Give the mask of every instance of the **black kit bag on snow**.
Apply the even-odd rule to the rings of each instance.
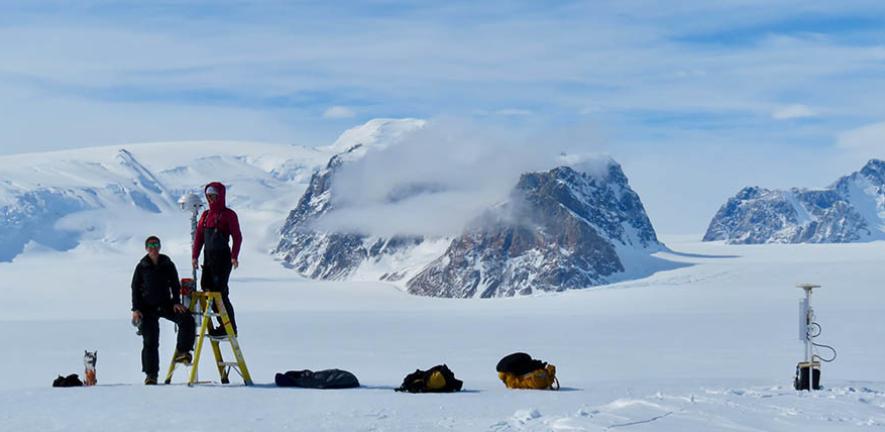
[[[72,374],[65,377],[59,375],[53,382],[52,387],[79,387],[83,386],[83,382],[79,378],[77,374]]]
[[[425,371],[419,369],[405,377],[401,386],[394,390],[399,392],[420,393],[437,393],[456,392],[461,391],[463,385],[463,381],[457,379],[452,371],[445,364],[435,366]]]
[[[499,361],[496,367],[496,372],[504,372],[516,375],[523,375],[539,369],[544,369],[547,365],[547,363],[532,358],[528,353],[518,352],[506,356]]]
[[[338,369],[327,369],[329,370],[313,371],[308,370],[296,371],[288,371],[284,373],[277,373],[275,377],[275,382],[278,387],[294,387],[320,389],[338,389],[355,388],[360,386],[359,382],[355,375],[350,372]]]

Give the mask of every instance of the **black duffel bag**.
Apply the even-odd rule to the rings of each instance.
[[[83,382],[79,378],[77,374],[72,374],[65,377],[59,375],[53,382],[53,387],[79,387],[83,386]]]
[[[418,369],[405,377],[400,387],[394,390],[399,392],[420,393],[445,393],[462,391],[463,381],[457,379],[452,371],[445,364],[435,366],[425,371]]]
[[[499,361],[496,367],[497,372],[506,372],[518,376],[526,374],[539,369],[543,369],[546,367],[547,363],[532,358],[528,353],[518,352],[506,356]]]
[[[354,388],[360,386],[359,382],[355,375],[350,372],[338,369],[327,369],[329,370],[313,371],[308,370],[294,371],[288,371],[284,373],[277,373],[275,377],[275,382],[278,387],[293,387],[323,389],[337,389]]]

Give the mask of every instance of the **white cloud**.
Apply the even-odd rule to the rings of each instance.
[[[804,118],[817,116],[819,114],[807,106],[802,104],[790,104],[792,105],[783,106],[776,109],[771,114],[773,119],[782,120]]]
[[[324,111],[323,117],[329,119],[337,119],[350,118],[355,117],[356,113],[351,109],[347,107],[341,106],[332,106]]]
[[[506,2],[428,3],[405,8],[396,14],[382,14],[375,8],[329,8],[301,2],[241,2],[230,12],[194,20],[188,10],[172,6],[121,13],[125,8],[76,8],[40,15],[26,9],[3,8],[10,25],[0,28],[0,154],[132,141],[212,138],[296,142],[311,145],[333,142],[340,122],[319,120],[334,107],[359,108],[359,116],[469,114],[473,107],[492,107],[475,115],[479,121],[549,129],[574,122],[595,122],[619,162],[654,155],[647,171],[627,172],[631,178],[646,178],[672,212],[654,220],[656,227],[702,226],[711,215],[682,211],[695,203],[720,204],[719,190],[730,190],[744,168],[721,163],[723,171],[706,171],[722,151],[711,151],[694,165],[661,154],[691,154],[726,139],[728,146],[787,159],[795,152],[792,142],[817,143],[802,149],[828,170],[834,146],[822,141],[869,118],[885,118],[885,77],[875,69],[885,55],[879,28],[865,28],[849,39],[838,29],[826,37],[790,33],[789,37],[764,37],[782,32],[778,25],[806,12],[811,17],[857,15],[856,2],[807,3],[796,0],[774,8],[762,1],[693,1],[663,9],[646,7],[640,2],[566,2],[556,6],[525,9]],[[810,113],[820,116],[820,122],[797,122],[788,129],[768,119],[799,118]],[[771,105],[772,96],[799,98],[804,105],[781,107]],[[871,15],[885,6],[869,2],[863,7]],[[685,174],[681,180],[663,184],[673,171]],[[701,182],[706,189],[690,195],[694,182]],[[709,174],[706,178],[688,177],[699,170]],[[810,184],[783,177],[795,185]],[[740,182],[758,182],[749,176]]]
[[[837,143],[838,147],[849,150],[865,152],[875,151],[881,154],[885,149],[885,122],[878,122],[840,133],[837,137]]]
[[[522,173],[550,169],[562,163],[557,153],[562,150],[570,150],[566,144],[561,145],[554,139],[531,141],[507,130],[491,128],[453,119],[439,119],[428,122],[425,127],[410,134],[396,144],[377,151],[370,149],[361,159],[344,165],[333,180],[332,193],[337,209],[321,218],[318,228],[381,235],[405,234],[438,236],[459,234],[467,223],[491,205],[506,199]]]

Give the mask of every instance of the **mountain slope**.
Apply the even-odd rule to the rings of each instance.
[[[813,190],[794,188],[787,191],[772,190],[756,187],[744,188],[722,206],[712,220],[704,236],[704,241],[722,240],[735,244],[787,243],[844,243],[885,239],[885,176],[885,162],[875,159],[870,161],[859,171],[841,178],[827,189]]]
[[[5,174],[0,184],[0,262],[13,260],[32,242],[59,251],[75,247],[84,235],[111,242],[116,241],[103,230],[110,223],[121,225],[127,220],[138,219],[138,214],[180,217],[176,201],[181,194],[200,190],[207,181],[219,179],[232,186],[229,201],[233,207],[245,210],[273,210],[291,199],[290,189],[299,194],[307,178],[329,154],[318,150],[282,145],[234,142],[170,142],[87,148],[78,150],[16,155],[0,157],[0,170]],[[144,227],[134,222],[130,228],[132,235],[142,236]]]
[[[500,297],[588,287],[609,282],[612,276],[625,271],[625,265],[619,253],[627,248],[651,253],[665,249],[659,242],[638,196],[631,190],[619,165],[610,160],[603,175],[588,174],[563,165],[547,172],[524,174],[514,189],[509,200],[491,210],[470,225],[464,234],[453,240],[445,254],[430,264],[419,274],[408,282],[408,291],[414,294],[447,297]]]
[[[315,225],[325,216],[334,210],[345,208],[351,204],[338,199],[333,195],[333,186],[336,175],[343,166],[365,156],[366,152],[385,148],[398,142],[410,133],[424,127],[424,121],[411,119],[394,120],[388,119],[378,119],[348,130],[328,149],[345,149],[331,158],[324,168],[313,174],[307,188],[294,209],[290,212],[282,229],[280,239],[274,253],[289,267],[311,278],[324,279],[345,279],[354,274],[360,267],[400,257],[407,262],[410,250],[424,243],[424,238],[419,236],[396,236],[386,237],[356,232],[339,232],[326,229]],[[382,270],[378,277],[383,280],[398,281],[409,271],[400,264],[393,266],[389,272]]]

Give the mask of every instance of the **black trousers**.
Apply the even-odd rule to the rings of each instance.
[[[203,291],[212,291],[220,293],[231,324],[235,333],[237,332],[234,309],[229,298],[229,288],[228,283],[232,267],[230,261],[221,260],[217,262],[204,262],[202,272],[200,284]]]
[[[148,375],[156,377],[159,370],[159,355],[158,351],[159,341],[159,318],[163,318],[175,323],[179,326],[176,348],[177,352],[188,352],[193,349],[195,338],[196,327],[194,319],[190,312],[180,313],[175,313],[171,305],[167,305],[156,308],[147,308],[142,313],[142,335],[143,339],[142,358],[142,371]]]

